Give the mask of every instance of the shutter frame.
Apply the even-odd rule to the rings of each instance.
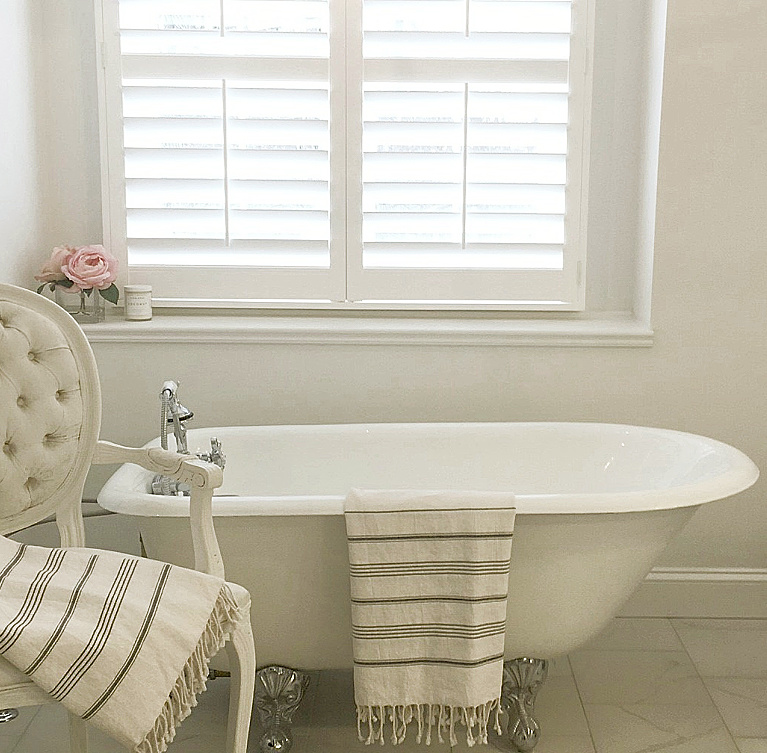
[[[330,166],[330,191],[329,270],[313,295],[306,295],[322,274],[314,267],[297,274],[294,266],[286,269],[230,266],[231,279],[239,278],[237,286],[216,292],[216,298],[241,299],[253,306],[293,300],[298,308],[309,302],[345,305],[356,300],[385,308],[440,308],[455,300],[455,309],[475,305],[480,307],[556,310],[580,310],[584,308],[584,285],[576,271],[585,265],[585,222],[581,222],[587,195],[587,144],[590,84],[584,47],[582,65],[581,111],[583,128],[578,166],[582,179],[568,181],[567,190],[571,205],[578,203],[577,222],[571,224],[571,237],[577,237],[577,249],[566,252],[562,280],[552,284],[538,281],[551,276],[551,270],[485,269],[433,269],[432,281],[427,280],[428,269],[363,269],[355,266],[355,244],[362,245],[362,220],[346,209],[355,202],[355,173],[362,180],[362,160],[352,154],[356,131],[351,124],[342,133],[331,128],[329,149],[331,162],[345,152],[347,182],[343,186],[338,177],[343,171]],[[362,113],[361,93],[348,89],[344,99],[336,89],[342,70],[347,80],[356,65],[352,55],[343,60],[332,53],[326,61],[318,58],[293,59],[227,60],[202,55],[190,66],[195,76],[210,80],[219,76],[252,74],[255,65],[259,65],[259,79],[294,81],[299,74],[303,80],[319,81],[324,73],[329,87],[329,119],[337,121],[343,111],[349,118],[355,111],[355,98],[360,98],[356,112]],[[200,272],[205,265],[180,266],[176,274],[188,283],[170,283],[154,264],[131,264],[131,279],[155,283],[159,299],[177,299],[192,305],[211,300],[203,294]],[[456,75],[451,61],[421,61],[407,58],[387,59],[378,58],[364,59],[365,80],[373,82],[401,81],[411,77],[414,66],[436,81],[447,81]],[[149,55],[126,55],[124,77],[139,78],[152,71],[166,79],[180,79],[191,74],[176,60]],[[563,61],[508,61],[501,66],[505,75],[518,75],[532,82],[545,76],[562,77]],[[119,255],[120,207],[114,198],[119,171],[110,170],[108,183],[109,226],[115,229],[108,243]],[[593,2],[573,0],[573,25],[585,34],[593,30]],[[344,14],[330,15],[330,49],[342,28],[348,36],[355,19],[347,4]],[[486,82],[487,60],[469,59],[460,62],[465,68],[464,82]],[[455,274],[463,274],[469,285],[456,291]],[[106,150],[105,162],[115,166],[114,148]],[[296,289],[291,294],[288,278],[295,273]],[[581,73],[571,58],[570,75]],[[115,103],[112,97],[109,120],[114,121]],[[242,290],[245,278],[254,281],[247,291]],[[362,207],[363,196],[358,192],[357,203]],[[529,282],[519,282],[527,273]],[[115,142],[114,134],[104,141]],[[109,57],[105,42],[104,58]]]

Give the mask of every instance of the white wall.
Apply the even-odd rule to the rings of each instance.
[[[184,399],[198,414],[197,425],[415,420],[592,420],[640,423],[708,434],[740,447],[767,470],[767,269],[764,238],[767,222],[767,46],[767,4],[762,0],[672,0],[669,10],[653,305],[656,344],[650,349],[599,349],[354,346],[96,344],[104,394],[104,436],[120,442],[141,442],[157,434],[157,391],[163,378],[181,379]],[[78,26],[88,31],[90,0],[28,0],[38,11],[48,74],[44,83],[51,99],[41,123],[50,139],[45,156],[44,231],[50,243],[95,241],[100,231],[94,81],[90,65],[91,43],[74,44],[71,37]],[[665,565],[767,568],[767,506],[763,503],[767,479],[736,499],[712,505],[701,511],[664,557]],[[18,271],[28,266],[24,242],[8,245],[6,235],[2,278],[23,282]],[[26,175],[29,150],[19,152],[15,172]],[[18,49],[23,26],[2,31]],[[34,196],[19,205],[33,215]]]
[[[99,173],[99,160],[93,4],[91,0],[25,0],[32,16],[33,29],[32,40],[36,74],[34,91],[37,111],[38,147],[43,164],[43,172],[38,199],[44,213],[42,261],[53,246],[62,244],[79,245],[100,242],[102,235],[100,206],[101,196]]]
[[[34,250],[38,241],[40,220],[38,208],[39,200],[37,134],[33,92],[34,72],[31,44],[31,22],[26,5],[15,0],[0,0],[0,72],[0,101],[2,116],[0,131],[0,220],[0,264],[2,268],[2,279],[18,284],[28,284],[34,268],[29,262],[27,254]]]
[[[101,235],[98,130],[96,106],[96,73],[94,65],[93,13],[90,0],[0,0],[0,71],[0,104],[3,119],[0,135],[0,280],[32,288],[34,275],[55,245],[99,242]]]

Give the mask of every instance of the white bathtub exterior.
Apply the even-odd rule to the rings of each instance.
[[[351,667],[349,585],[343,502],[348,489],[458,489],[515,492],[518,511],[512,550],[506,655],[551,658],[577,648],[603,628],[646,575],[665,547],[701,504],[730,496],[753,484],[759,472],[746,456],[726,444],[682,432],[615,425],[566,423],[491,423],[487,424],[388,424],[317,426],[235,427],[197,429],[189,433],[189,449],[204,448],[210,436],[220,437],[228,460],[224,484],[214,502],[215,523],[228,578],[249,588],[253,597],[253,623],[260,665],[276,663],[304,669]],[[152,475],[134,466],[122,466],[98,495],[103,508],[136,517],[148,556],[190,566],[192,562],[187,500],[147,494]]]

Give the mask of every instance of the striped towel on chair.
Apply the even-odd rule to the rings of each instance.
[[[455,724],[465,724],[468,744],[487,743],[487,727],[493,714],[498,729],[510,558],[515,511],[513,496],[505,493],[353,490],[347,498],[345,511],[350,567],[355,698],[360,740],[383,743],[387,722],[391,722],[391,742],[402,743],[411,720],[418,723],[417,741],[431,742],[433,728],[441,742],[447,730],[451,746],[457,744]]]
[[[55,549],[23,545],[0,536],[0,654],[72,713],[89,721],[135,753],[162,753],[173,738],[176,726],[188,715],[205,686],[209,660],[220,649],[241,614],[227,582],[203,573],[113,552],[77,548]]]

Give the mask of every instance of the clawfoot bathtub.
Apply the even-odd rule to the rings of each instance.
[[[506,748],[531,751],[540,735],[531,709],[535,694],[546,673],[545,661],[577,648],[602,630],[645,576],[664,548],[700,505],[738,493],[754,483],[759,471],[741,451],[711,439],[663,429],[587,423],[464,423],[199,428],[189,432],[189,449],[207,446],[211,434],[220,438],[228,460],[223,486],[214,502],[215,523],[229,579],[248,587],[253,597],[253,624],[260,663],[315,670],[352,667],[348,563],[342,500],[351,488],[513,491],[518,499],[509,589],[503,705],[509,715]],[[191,564],[191,546],[181,518],[188,515],[187,499],[149,494],[152,474],[126,464],[107,482],[97,500],[105,509],[136,517],[148,555],[181,564]]]

